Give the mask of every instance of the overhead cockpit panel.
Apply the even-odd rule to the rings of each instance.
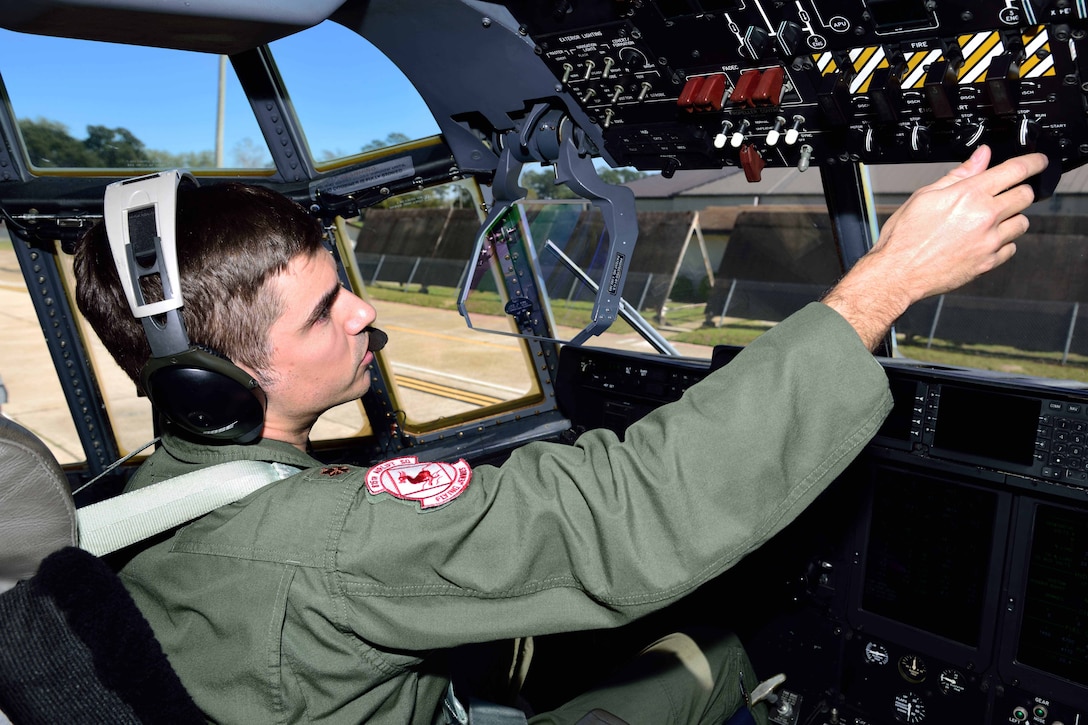
[[[585,136],[582,152],[601,156],[611,164],[663,172],[738,166],[755,182],[764,168],[824,166],[858,161],[873,164],[963,160],[978,144],[989,144],[999,158],[1039,149],[1054,158],[1048,186],[1056,183],[1057,171],[1080,167],[1088,156],[1084,85],[1088,82],[1088,12],[1082,4],[1028,0],[859,0],[849,3],[754,0],[511,0],[501,3],[463,1],[428,3],[444,18],[429,32],[423,22],[408,28],[389,15],[371,12],[354,26],[393,57],[424,93],[466,171],[494,170],[504,132],[526,133],[520,126],[541,103],[568,115]],[[448,29],[448,47],[440,45],[438,25]],[[481,50],[478,61],[467,56],[465,43]]]
[[[771,2],[764,0],[631,0],[605,3],[513,1],[506,3],[560,84],[594,122],[589,132],[618,164],[665,171],[739,165],[754,182],[764,166],[808,166],[853,161],[888,163],[960,160],[979,144],[990,144],[1001,157],[1038,149],[1060,160],[1064,171],[1082,164],[1088,149],[1079,143],[1087,131],[1082,73],[1086,54],[1085,9],[1080,5],[1022,0],[868,0],[851,3]]]

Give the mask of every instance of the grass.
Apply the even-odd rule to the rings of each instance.
[[[923,344],[908,344],[901,335],[898,342],[900,356],[950,366],[959,366],[1001,372],[1010,374],[1069,380],[1088,383],[1088,357],[1071,354],[1063,366],[1061,351],[1030,351],[999,345],[961,344],[935,339],[929,349]]]
[[[1000,372],[1018,376],[1030,376],[1069,380],[1088,383],[1088,356],[1071,354],[1063,365],[1061,351],[1031,351],[999,345],[963,344],[935,339],[928,349],[925,344],[909,343],[901,334],[898,338],[898,352],[901,357],[952,367],[963,367]],[[737,322],[718,328],[701,328],[670,336],[673,341],[712,346],[717,344],[746,345],[768,329],[768,325],[749,322]]]

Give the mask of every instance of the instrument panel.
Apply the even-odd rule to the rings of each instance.
[[[617,164],[672,173],[678,170],[740,166],[751,181],[759,181],[762,168],[821,165],[858,161],[872,164],[963,160],[978,144],[989,143],[998,159],[1037,149],[1056,159],[1049,185],[1056,183],[1058,166],[1065,171],[1083,164],[1088,152],[1088,121],[1085,116],[1088,11],[1083,2],[1028,0],[860,0],[836,3],[807,0],[622,0],[597,2],[523,0],[505,3],[556,79],[556,88],[575,100],[596,127],[591,132]]]
[[[800,722],[887,725],[893,723],[1030,723],[1071,725],[1088,717],[1088,617],[1082,606],[1088,591],[1088,488],[1085,467],[1088,392],[1005,378],[985,380],[963,371],[884,359],[895,409],[857,463],[788,528],[723,577],[724,604],[715,599],[712,611],[742,625],[762,620],[744,639],[759,671],[787,673],[781,701],[772,704],[771,722],[782,725]],[[720,346],[711,363],[566,346],[561,353],[557,387],[560,409],[580,428],[608,427],[621,435],[627,426],[654,408],[679,398],[687,388],[733,358],[739,350]],[[761,592],[750,610],[732,602],[738,589]]]

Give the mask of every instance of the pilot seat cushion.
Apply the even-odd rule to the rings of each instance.
[[[65,474],[48,448],[33,434],[9,419],[0,415],[0,592],[12,586],[16,581],[32,576],[43,557],[63,547],[73,545],[77,542],[75,509]]]
[[[49,555],[41,564],[37,574],[0,595],[0,710],[16,725],[27,723],[204,723],[204,719],[173,670],[149,626],[114,572],[100,559],[80,549],[68,547]]]

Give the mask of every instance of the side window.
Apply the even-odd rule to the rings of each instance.
[[[315,164],[321,169],[341,159],[378,148],[439,134],[438,125],[416,89],[390,60],[365,39],[337,23],[326,21],[314,27],[273,42],[269,45],[278,70],[290,92],[292,105],[298,117]],[[348,80],[338,69],[354,69],[350,77],[364,79],[359,81]]]
[[[457,309],[459,285],[473,251],[481,221],[469,185],[457,183],[392,199],[380,206],[369,208],[348,224],[348,235],[354,235],[354,255],[362,283],[377,312],[377,325],[388,332],[390,341],[382,353],[401,423],[409,431],[424,432],[510,409],[541,395],[526,341],[510,334],[502,335],[468,327]],[[481,294],[469,302],[472,315],[487,318],[486,328],[513,333],[509,315],[504,314],[501,286],[490,280]]]
[[[13,420],[31,431],[44,441],[62,464],[83,462],[86,458],[52,362],[50,354],[6,226],[0,223],[0,340],[0,377],[6,392],[6,400],[0,394],[0,414]],[[96,371],[103,379],[114,379],[116,374],[128,380],[99,346],[99,350],[113,370],[95,365]],[[113,415],[127,410],[127,404],[119,402],[118,407],[110,406]],[[42,263],[53,264],[56,257],[43,253]],[[70,264],[60,255],[63,274]]]
[[[228,168],[271,169],[272,160],[248,102],[226,57],[209,54],[22,34],[0,29],[0,68],[30,164],[36,173],[47,174],[60,169],[103,168],[127,169],[184,167],[195,169]]]

